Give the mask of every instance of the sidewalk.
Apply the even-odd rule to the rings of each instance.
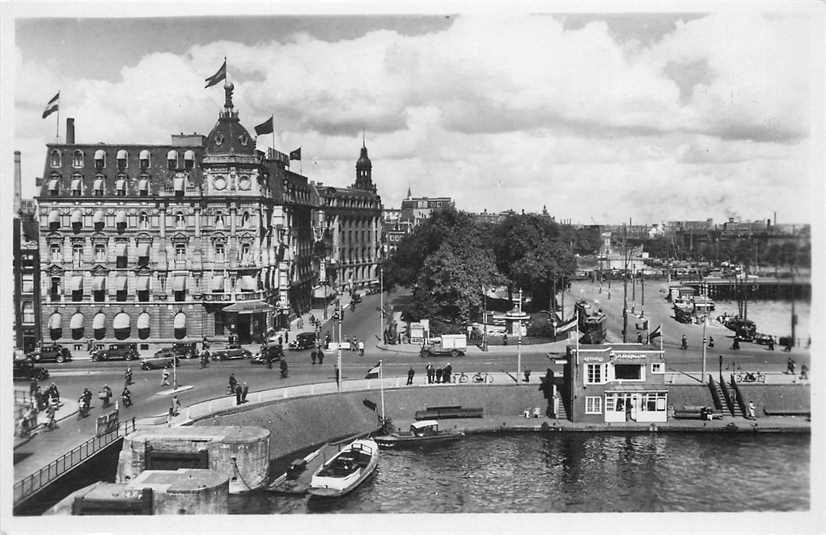
[[[27,437],[20,437],[15,434],[14,439],[14,449],[27,443],[39,433],[50,432],[46,427],[48,421],[48,417],[46,411],[39,411],[37,415],[37,425]],[[58,425],[63,421],[77,413],[78,409],[78,404],[76,400],[66,398],[62,398],[55,413],[55,420]],[[15,388],[20,392],[24,389]],[[17,423],[15,420],[15,431]]]
[[[563,358],[566,351],[566,347],[571,343],[567,340],[561,341],[530,345],[524,344],[519,345],[515,344],[505,345],[488,345],[487,351],[484,351],[479,347],[475,345],[467,345],[466,355],[516,355],[518,351],[527,352],[542,352],[560,355],[559,358]],[[422,344],[389,344],[377,343],[376,347],[381,350],[386,351],[392,351],[402,353],[419,354],[422,348]]]

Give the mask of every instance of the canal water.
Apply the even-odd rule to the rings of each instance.
[[[435,450],[382,450],[376,475],[348,496],[332,501],[319,501],[303,496],[283,496],[260,492],[230,497],[231,514],[372,513],[514,513],[589,512],[688,512],[801,511],[809,509],[809,434],[643,434],[567,433],[554,434],[477,435]]]

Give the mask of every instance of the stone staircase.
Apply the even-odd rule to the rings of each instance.
[[[569,419],[565,405],[565,402],[564,404],[560,398],[559,408],[557,416],[557,419],[562,420],[569,420]]]
[[[737,401],[735,389],[729,385],[721,385],[722,387],[727,389],[728,393],[729,406],[730,412],[734,417],[738,417],[743,418],[744,414],[742,409],[740,405]]]

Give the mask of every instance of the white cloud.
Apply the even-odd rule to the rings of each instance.
[[[621,43],[603,22],[595,21],[568,31],[554,17],[460,17],[445,31],[409,36],[381,29],[353,39],[330,42],[302,34],[253,45],[224,41],[190,47],[184,54],[152,53],[124,66],[117,81],[101,81],[91,70],[71,79],[57,79],[45,64],[34,63],[18,51],[17,132],[27,176],[41,175],[45,144],[53,138],[53,123],[39,119],[42,107],[56,88],[62,89],[62,114],[77,117],[78,141],[166,143],[173,132],[209,131],[224,100],[220,87],[204,90],[203,83],[227,55],[230,75],[236,84],[235,103],[248,130],[274,112],[279,149],[303,148],[305,174],[338,185],[352,184],[362,128],[366,131],[377,184],[387,206],[397,205],[411,183],[415,194],[455,196],[458,206],[473,210],[538,209],[545,203],[553,213],[579,221],[625,219],[628,215],[653,219],[719,217],[734,206],[744,215],[777,209],[797,218],[795,195],[808,183],[808,71],[821,54],[808,47],[809,22],[804,18],[733,15],[694,18],[646,45]],[[765,190],[760,196],[740,187],[757,177]]]

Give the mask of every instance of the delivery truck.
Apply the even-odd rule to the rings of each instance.
[[[422,358],[429,358],[435,356],[446,356],[457,357],[462,356],[466,353],[467,347],[467,339],[465,334],[445,334],[437,339],[433,339],[430,343],[424,345],[419,353]]]

